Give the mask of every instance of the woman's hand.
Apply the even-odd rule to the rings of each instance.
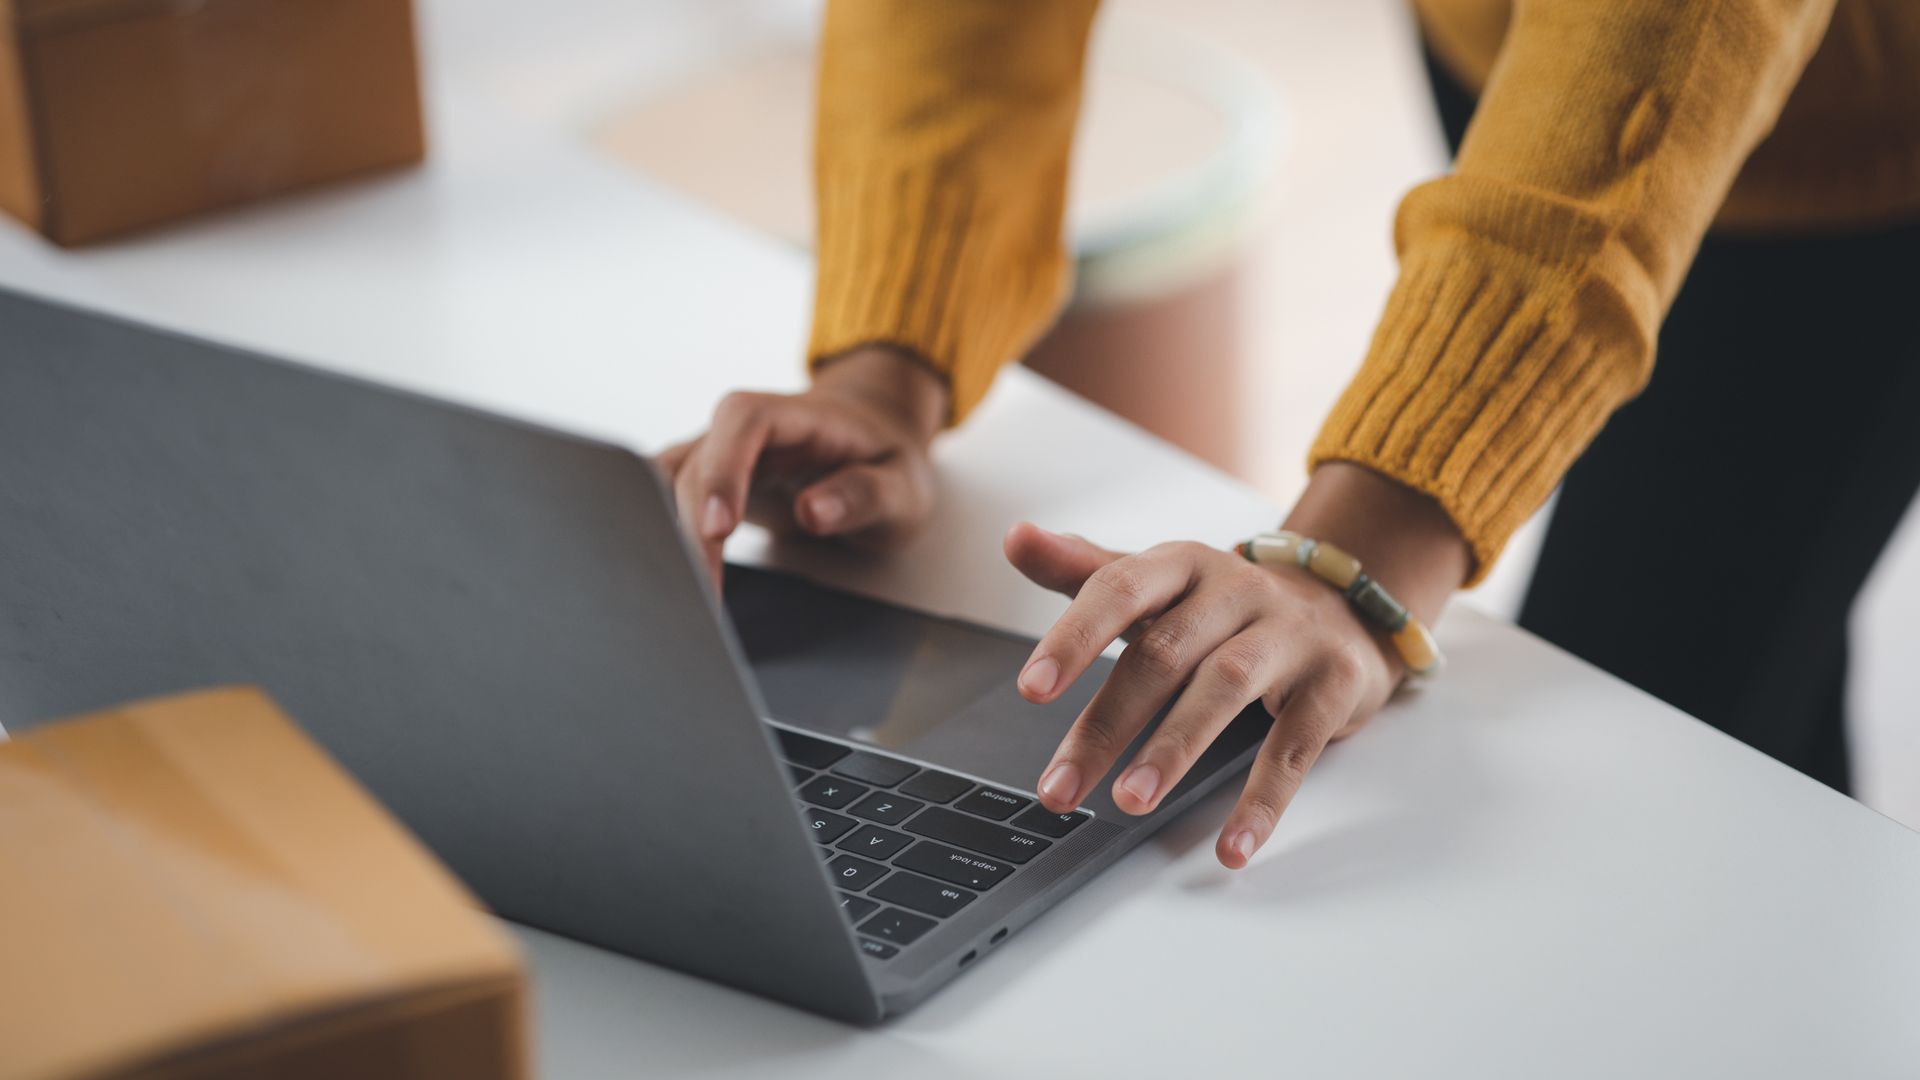
[[[1327,742],[1357,729],[1387,700],[1405,671],[1388,643],[1371,631],[1342,595],[1304,570],[1259,567],[1228,551],[1193,542],[1167,543],[1130,556],[1022,523],[1009,532],[1005,543],[1008,559],[1034,582],[1074,597],[1067,610],[1042,639],[1017,678],[1021,695],[1038,704],[1054,700],[1117,638],[1131,641],[1107,679],[1066,735],[1036,786],[1042,803],[1058,813],[1077,807],[1170,698],[1179,698],[1115,781],[1111,795],[1118,808],[1133,815],[1151,812],[1246,705],[1260,700],[1274,719],[1242,794],[1216,841],[1217,858],[1229,868],[1241,868],[1269,836]],[[1468,572],[1468,548],[1442,512],[1426,498],[1354,465],[1323,465],[1287,526],[1353,550],[1402,601],[1428,622]]]
[[[874,345],[855,350],[818,368],[812,387],[794,396],[736,391],[720,402],[707,433],[665,450],[657,459],[673,486],[680,519],[700,545],[715,583],[720,582],[723,542],[742,521],[752,521],[780,533],[835,537],[863,547],[884,548],[901,543],[924,523],[934,504],[935,481],[926,450],[948,414],[946,385],[934,371],[907,354]]]

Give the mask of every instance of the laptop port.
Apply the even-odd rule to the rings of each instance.
[[[997,945],[1007,937],[1009,932],[1008,928],[1002,927],[993,934],[989,940],[989,945]]]

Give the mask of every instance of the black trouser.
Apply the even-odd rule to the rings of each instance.
[[[1849,614],[1864,580],[1920,485],[1920,223],[1845,234],[1707,237],[1659,334],[1655,368],[1645,392],[1618,411],[1566,477],[1519,620],[1524,627],[1842,792],[1850,781],[1844,718]],[[1428,56],[1428,70],[1449,144],[1457,151],[1475,101]]]

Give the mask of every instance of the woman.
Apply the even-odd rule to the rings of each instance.
[[[1401,270],[1367,356],[1313,445],[1310,482],[1285,528],[1351,554],[1415,618],[1431,622],[1453,590],[1483,577],[1514,530],[1547,498],[1618,408],[1648,389],[1571,474],[1523,621],[1728,727],[1760,714],[1749,738],[1836,783],[1845,781],[1837,711],[1846,607],[1920,479],[1920,337],[1911,318],[1916,230],[1920,209],[1920,6],[1901,0],[1619,0],[1597,3],[1420,0],[1445,116],[1460,142],[1454,171],[1409,193],[1395,223]],[[911,533],[934,499],[925,449],[1047,325],[1067,290],[1060,236],[1068,155],[1092,2],[837,0],[825,21],[816,157],[820,230],[811,389],[798,395],[730,395],[705,435],[664,454],[683,514],[718,573],[719,544],[742,519],[882,547]],[[1267,838],[1324,744],[1367,720],[1406,675],[1406,656],[1361,608],[1302,565],[1257,565],[1236,553],[1182,541],[1127,555],[1023,525],[1007,535],[1007,557],[1034,581],[1075,597],[1017,677],[1027,699],[1053,700],[1122,632],[1144,625],[1035,784],[1050,809],[1077,805],[1169,698],[1180,699],[1113,783],[1116,804],[1149,812],[1242,706],[1261,699],[1276,720],[1216,845],[1221,863],[1240,868]],[[1714,222],[1759,238],[1714,240],[1662,332],[1705,233]],[[1656,339],[1668,356],[1650,385]]]

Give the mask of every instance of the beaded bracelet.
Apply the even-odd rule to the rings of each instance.
[[[1388,634],[1395,649],[1413,675],[1430,676],[1438,671],[1444,661],[1428,628],[1365,572],[1356,558],[1336,546],[1287,531],[1261,533],[1235,548],[1247,561],[1266,566],[1290,565],[1302,567],[1342,592],[1364,620]]]

